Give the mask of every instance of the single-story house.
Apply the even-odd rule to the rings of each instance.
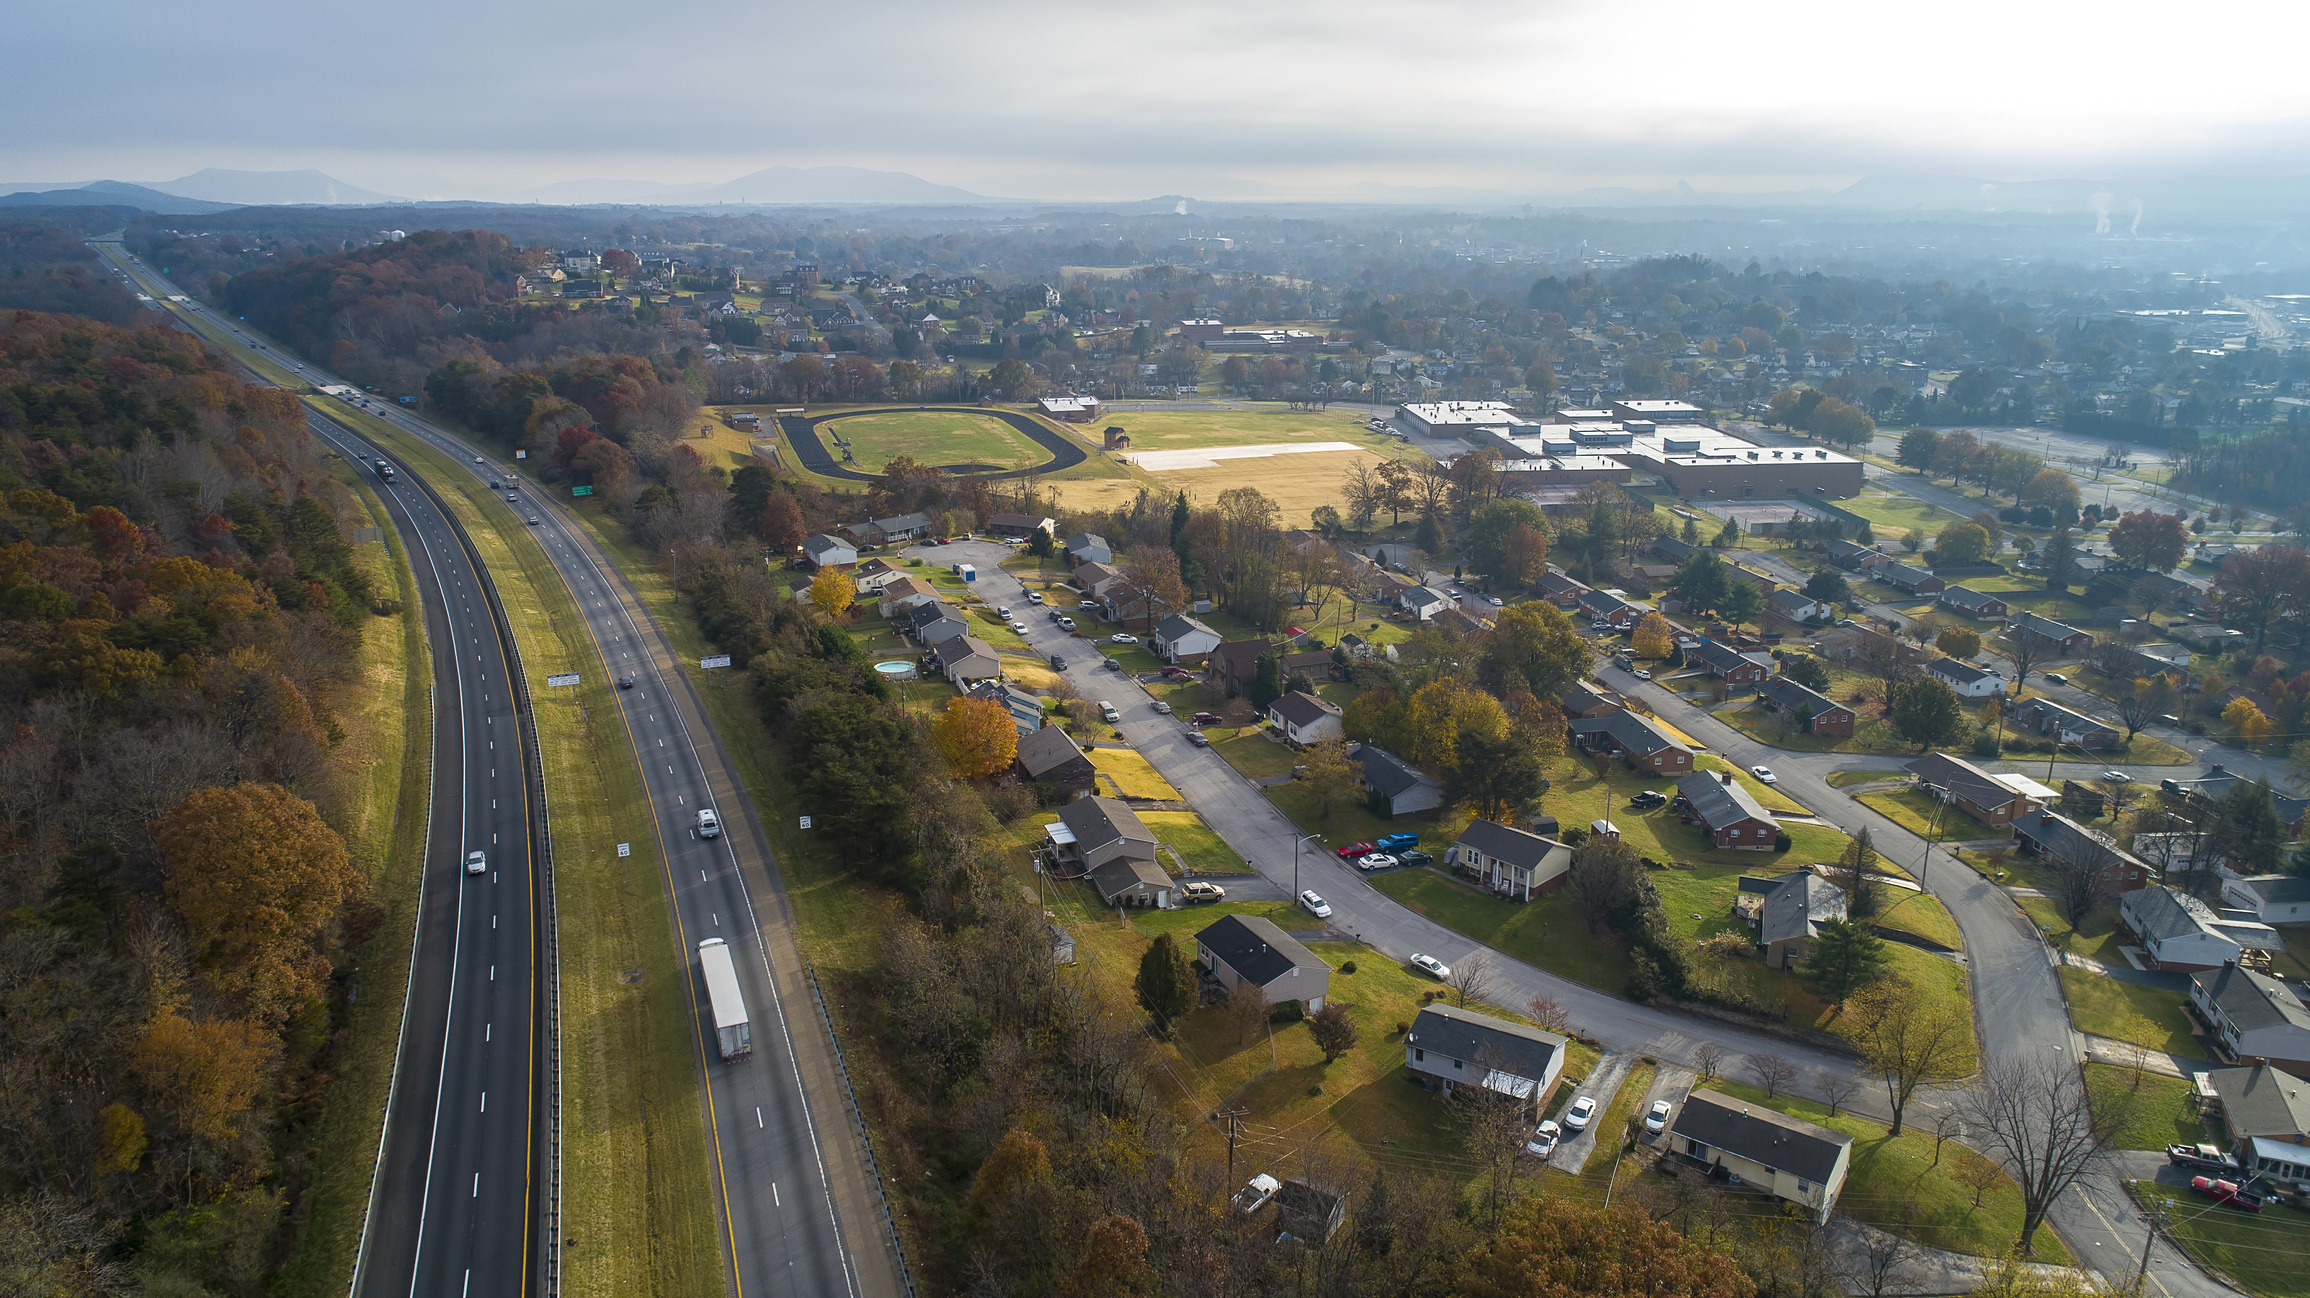
[[[1217,631],[1192,616],[1174,613],[1162,619],[1153,630],[1152,646],[1158,658],[1176,664],[1199,663],[1224,640]]]
[[[1843,890],[1815,873],[1809,866],[1778,877],[1744,877],[1739,880],[1734,913],[1754,925],[1760,950],[1768,967],[1785,970],[1794,969],[1804,961],[1808,942],[1817,935],[1821,923],[1847,917],[1847,899]]]
[[[1319,1187],[1297,1176],[1284,1180],[1274,1196],[1280,1234],[1307,1244],[1324,1244],[1344,1225],[1347,1202],[1347,1194]]]
[[[1990,697],[2004,693],[2004,682],[1997,672],[1954,658],[1943,657],[1927,665],[1925,672],[1946,685],[1961,698],[1977,699]]]
[[[914,605],[903,612],[903,619],[907,632],[916,643],[927,649],[968,632],[968,623],[959,609],[942,601],[934,600]]]
[[[2284,944],[2270,926],[2241,915],[2234,919],[2218,914],[2198,898],[2170,887],[2153,885],[2125,894],[2120,901],[2120,917],[2125,927],[2138,937],[2146,953],[2159,969],[2185,972],[2216,969],[2240,961],[2246,951],[2284,951]]]
[[[1568,612],[1577,607],[1582,597],[1589,593],[1590,587],[1560,572],[1550,571],[1541,575],[1533,584],[1535,594],[1540,598]]]
[[[1992,594],[1976,591],[1962,585],[1946,587],[1936,603],[1970,618],[1985,620],[2004,618],[2008,612],[2008,603]]]
[[[1498,896],[1520,902],[1530,901],[1535,894],[1545,894],[1563,887],[1570,865],[1571,849],[1559,841],[1480,818],[1472,820],[1444,857],[1453,871],[1470,876]]]
[[[1362,784],[1368,796],[1385,802],[1386,809],[1382,814],[1389,818],[1437,813],[1444,803],[1441,783],[1392,753],[1367,743],[1359,745],[1351,755],[1360,767]]]
[[[2231,1151],[2245,1169],[2294,1181],[2310,1181],[2310,1115],[2310,1083],[2292,1073],[2264,1065],[2211,1068],[2199,1075],[2216,1097],[2223,1122],[2234,1144]]]
[[[2200,805],[2221,800],[2242,777],[2226,770],[2222,763],[2212,763],[2205,776],[2195,780],[2160,780],[2161,790],[2184,797],[2193,804]],[[2310,799],[2295,797],[2273,790],[2272,798],[2278,821],[2290,836],[2300,837],[2310,819]]]
[[[855,566],[852,574],[857,588],[861,593],[878,593],[885,589],[888,583],[908,575],[907,570],[891,563],[885,559],[877,557]]]
[[[1693,753],[1653,719],[1629,709],[1599,717],[1574,719],[1567,722],[1573,745],[1589,752],[1613,752],[1622,756],[1631,767],[1674,776],[1693,770]]]
[[[1560,696],[1560,705],[1568,718],[1600,717],[1624,709],[1626,705],[1621,696],[1594,681],[1582,680],[1567,685]]]
[[[1321,1009],[1328,994],[1331,967],[1265,917],[1229,914],[1195,934],[1197,958],[1215,979],[1230,990],[1247,983],[1261,991],[1265,1005],[1299,1000],[1310,1013]]]
[[[2013,713],[2014,724],[2088,749],[2117,746],[2124,739],[2120,727],[2090,717],[2041,696],[2027,699]]]
[[[2106,641],[2096,645],[2093,655],[2093,667],[2103,675],[2127,680],[2165,676],[2174,678],[2178,684],[2187,684],[2192,678],[2189,649],[2175,644],[2132,646],[2114,641]]]
[[[1870,575],[1912,595],[1937,594],[1945,590],[1946,582],[1930,570],[1922,567],[1894,562],[1877,565],[1870,570]]]
[[[1863,572],[1876,565],[1893,562],[1892,558],[1874,547],[1848,541],[1831,542],[1826,555],[1831,563],[1849,572]]]
[[[1737,562],[1725,564],[1725,573],[1729,583],[1736,585],[1748,585],[1756,588],[1760,596],[1768,598],[1783,588],[1782,583],[1757,570],[1746,567]]]
[[[1853,737],[1857,717],[1853,709],[1784,676],[1764,681],[1756,687],[1760,705],[1767,710],[1786,712],[1798,721],[1803,733],[1842,738]]]
[[[997,513],[989,516],[986,523],[987,530],[994,535],[1009,537],[1030,537],[1036,532],[1052,533],[1055,527],[1055,520],[1049,517],[1007,513]]]
[[[2152,885],[2158,873],[2144,861],[2116,845],[2109,837],[2051,809],[2041,809],[2016,818],[2011,824],[2023,854],[2053,857],[2085,867],[2099,865],[2101,876],[2096,885],[2097,893],[2113,896]]]
[[[1064,552],[1069,561],[1079,565],[1088,563],[1109,564],[1113,561],[1113,552],[1106,539],[1101,535],[1085,532],[1080,532],[1066,537],[1063,544]]]
[[[1070,574],[1071,583],[1085,595],[1094,598],[1103,598],[1111,588],[1123,580],[1123,572],[1104,561],[1086,561],[1078,564]]]
[[[804,552],[809,562],[816,568],[836,567],[856,564],[858,557],[858,551],[855,545],[845,539],[822,533],[809,537],[804,544]]]
[[[1743,653],[1726,644],[1712,640],[1703,640],[1685,654],[1689,664],[1714,674],[1728,686],[1755,685],[1772,676],[1778,664],[1767,653]]]
[[[877,608],[879,615],[887,619],[900,611],[939,600],[938,590],[929,583],[917,577],[901,576],[884,583],[879,590]]]
[[[1766,608],[1769,613],[1799,623],[1815,618],[1827,618],[1834,606],[1812,598],[1800,589],[1778,589],[1766,599]]]
[[[1398,597],[1399,606],[1422,622],[1428,621],[1452,606],[1453,602],[1450,596],[1423,585],[1405,587]]]
[[[928,533],[933,520],[929,514],[919,511],[870,521],[871,539],[880,544],[899,543],[915,539]]]
[[[1771,851],[1780,832],[1778,822],[1731,772],[1695,771],[1678,781],[1676,801],[1693,815],[1715,848]]]
[[[1030,692],[998,680],[982,680],[973,683],[964,692],[966,696],[994,702],[1005,707],[1020,735],[1028,735],[1045,727],[1042,700]]]
[[[1446,1095],[1462,1084],[1510,1097],[1535,1114],[1561,1075],[1565,1057],[1566,1037],[1470,1011],[1434,1003],[1420,1010],[1406,1036],[1406,1069]]]
[[[939,643],[933,650],[941,674],[958,687],[966,686],[975,681],[997,679],[1002,671],[999,655],[989,644],[975,636],[966,633],[953,636]]]
[[[2228,1054],[2242,1064],[2267,1064],[2299,1077],[2310,1076],[2310,1009],[2282,981],[2239,965],[2232,964],[2191,976],[2190,1003]]]
[[[1649,610],[1608,591],[1590,590],[1579,596],[1578,607],[1594,621],[1605,623],[1615,628],[1622,629],[1634,626]]]
[[[1088,756],[1060,726],[1045,726],[1020,737],[1014,763],[1022,778],[1032,783],[1053,783],[1069,794],[1087,793],[1096,787],[1095,770]]]
[[[1931,753],[1907,763],[1903,769],[1915,777],[1919,784],[1939,789],[1943,800],[1990,828],[2005,828],[2016,818],[2057,799],[2057,795],[2038,797],[1964,760],[1944,754]]]
[[[1267,711],[1268,720],[1293,744],[1306,745],[1343,737],[1342,708],[1311,694],[1293,691],[1284,694],[1271,703]]]
[[[2065,657],[2079,656],[2090,651],[2093,645],[2093,634],[2025,610],[2006,624],[2005,632],[2017,640]]]
[[[1788,1202],[1800,1205],[1824,1225],[1829,1219],[1849,1173],[1853,1137],[1708,1089],[1696,1089],[1689,1094],[1669,1128],[1667,1149],[1702,1164],[1720,1166],[1741,1176],[1744,1185],[1765,1190]]]
[[[2310,924],[2310,878],[2288,875],[2230,876],[2225,871],[2221,886],[2223,900],[2235,909],[2253,913],[2266,924]]]
[[[1127,805],[1114,799],[1094,795],[1067,804],[1045,831],[1058,858],[1085,871],[1106,904],[1175,908],[1176,887],[1156,860],[1156,841],[1151,831]]]
[[[1647,548],[1650,552],[1668,560],[1672,564],[1681,565],[1705,547],[1686,542],[1676,537],[1663,535],[1652,539]]]

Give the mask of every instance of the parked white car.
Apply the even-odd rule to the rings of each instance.
[[[1544,1160],[1550,1157],[1561,1139],[1561,1128],[1554,1120],[1544,1120],[1538,1125],[1525,1146],[1526,1153]]]
[[[1366,871],[1393,868],[1400,863],[1397,857],[1384,853],[1370,853],[1359,858],[1356,863],[1359,869]]]
[[[1759,765],[1750,768],[1752,774],[1761,782],[1768,785],[1777,784],[1777,775],[1767,766]]]
[[[1448,980],[1451,975],[1450,967],[1434,957],[1415,952],[1410,958],[1409,963],[1440,980]]]
[[[1280,1191],[1280,1183],[1270,1175],[1262,1173],[1255,1176],[1231,1197],[1231,1203],[1241,1212],[1246,1214],[1255,1213]]]
[[[1109,637],[1110,643],[1123,644],[1137,644],[1138,640],[1135,636],[1125,633],[1116,633]]]
[[[1328,918],[1332,912],[1331,907],[1321,896],[1312,890],[1305,890],[1299,894],[1298,900],[1300,905],[1312,915],[1319,918]]]
[[[1645,1117],[1644,1126],[1649,1133],[1658,1134],[1664,1131],[1671,1115],[1671,1106],[1668,1100],[1662,1099],[1654,1102]]]
[[[1585,1130],[1593,1119],[1597,1108],[1597,1102],[1592,1096],[1582,1095],[1575,1098],[1565,1112],[1563,1123],[1565,1127],[1575,1131]]]

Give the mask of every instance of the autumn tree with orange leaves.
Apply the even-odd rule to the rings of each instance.
[[[344,906],[367,895],[368,879],[353,868],[343,842],[311,803],[274,784],[244,783],[197,790],[153,823],[152,836],[166,863],[165,895],[191,931],[198,965],[213,988],[237,1002],[251,1021],[275,1027],[324,992],[331,965],[323,952]]]
[[[1018,732],[1007,707],[991,699],[957,698],[949,701],[945,710],[929,727],[933,746],[956,776],[968,779],[982,778],[1006,769],[1016,757]]]
[[[1578,1294],[1588,1298],[1754,1298],[1755,1284],[1728,1255],[1711,1251],[1630,1205],[1606,1210],[1553,1195],[1533,1195],[1517,1204],[1496,1234],[1470,1251],[1463,1261],[1457,1293],[1468,1298],[1540,1298],[1544,1295]]]

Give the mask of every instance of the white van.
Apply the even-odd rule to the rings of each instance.
[[[1119,722],[1119,713],[1116,707],[1110,702],[1102,700],[1097,705],[1103,720],[1109,723]]]
[[[714,838],[719,836],[720,827],[716,813],[711,809],[702,809],[698,812],[697,831],[701,838]]]

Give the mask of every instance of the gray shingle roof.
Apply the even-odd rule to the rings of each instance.
[[[1932,753],[1907,763],[1904,769],[1926,783],[1952,790],[1960,797],[1986,810],[1994,810],[2008,805],[2024,796],[2010,787],[1991,778],[1988,773],[1968,762],[1945,754]]]
[[[1059,812],[1059,818],[1076,836],[1082,850],[1086,853],[1119,839],[1145,842],[1151,846],[1155,841],[1154,835],[1132,809],[1120,801],[1103,797],[1088,797],[1068,804]]]
[[[2276,979],[2230,963],[2215,970],[2192,975],[2203,996],[2217,1005],[2242,1032],[2286,1026],[2310,1030],[2310,1007],[2305,1007],[2292,991]]]
[[[1699,771],[1678,780],[1677,790],[1711,832],[1747,820],[1758,820],[1777,825],[1777,820],[1736,778],[1729,783],[1715,771]]]
[[[1569,722],[1569,728],[1575,735],[1599,733],[1607,734],[1623,749],[1642,757],[1649,757],[1665,750],[1689,751],[1649,718],[1628,710],[1624,710],[1595,718],[1575,718]]]
[[[1029,777],[1037,779],[1069,763],[1084,758],[1083,752],[1060,726],[1047,725],[1021,738],[1017,743],[1016,760]]]
[[[2223,1116],[2233,1132],[2241,1136],[2310,1135],[2310,1082],[2268,1065],[2208,1069],[2209,1082],[2221,1100]]]
[[[1528,869],[1536,868],[1551,850],[1559,845],[1541,836],[1483,819],[1473,819],[1457,841],[1489,856]]]
[[[1227,915],[1197,933],[1194,940],[1243,978],[1263,987],[1284,976],[1295,967],[1329,976],[1329,966],[1272,922],[1259,916]]]
[[[1852,1137],[1709,1090],[1695,1090],[1687,1097],[1671,1128],[1681,1136],[1817,1183],[1826,1181],[1834,1172],[1840,1153],[1852,1143]]]
[[[2127,905],[2133,927],[2145,939],[2162,941],[2211,931],[2216,918],[2203,903],[2171,888],[2162,886],[2143,889],[2128,895]]]
[[[1157,890],[1173,886],[1169,876],[1159,865],[1148,859],[1127,856],[1113,859],[1093,868],[1088,875],[1104,900],[1111,900],[1136,885],[1144,884]]]
[[[2310,902],[2310,878],[2287,876],[2257,876],[2240,880],[2241,885],[2252,892],[2265,904],[2277,904]]]
[[[1927,672],[1957,684],[1970,685],[1989,678],[1997,677],[1999,673],[1984,669],[1958,659],[1945,657],[1935,660],[1926,667]]]
[[[1981,609],[1991,604],[2004,605],[2005,601],[1992,594],[1976,591],[1963,586],[1950,586],[1941,593],[1940,602],[1962,609]]]
[[[1766,944],[1813,935],[1821,921],[1848,915],[1844,891],[1807,869],[1790,874],[1773,878],[1742,877],[1738,884],[1739,890],[1760,896],[1759,941]]]
[[[1271,714],[1279,716],[1289,725],[1304,726],[1317,722],[1326,717],[1340,716],[1343,711],[1339,707],[1312,695],[1294,690],[1281,696],[1270,705]]]
[[[1759,695],[1798,716],[1809,719],[1844,706],[1832,699],[1784,676],[1767,679],[1758,686]]]
[[[2027,632],[2053,641],[2063,641],[2086,633],[2077,628],[2054,621],[2033,612],[2023,611],[2012,619],[2009,625],[2013,630]]]
[[[1436,783],[1399,757],[1373,745],[1365,744],[1358,749],[1353,758],[1361,765],[1365,785],[1392,799],[1422,783]]]
[[[1174,613],[1163,619],[1155,629],[1155,637],[1167,641],[1176,641],[1192,633],[1201,633],[1218,637],[1218,632],[1191,616]]]
[[[1533,1081],[1544,1079],[1555,1056],[1565,1048],[1565,1037],[1466,1010],[1431,1004],[1418,1013],[1406,1040],[1424,1050]]]

